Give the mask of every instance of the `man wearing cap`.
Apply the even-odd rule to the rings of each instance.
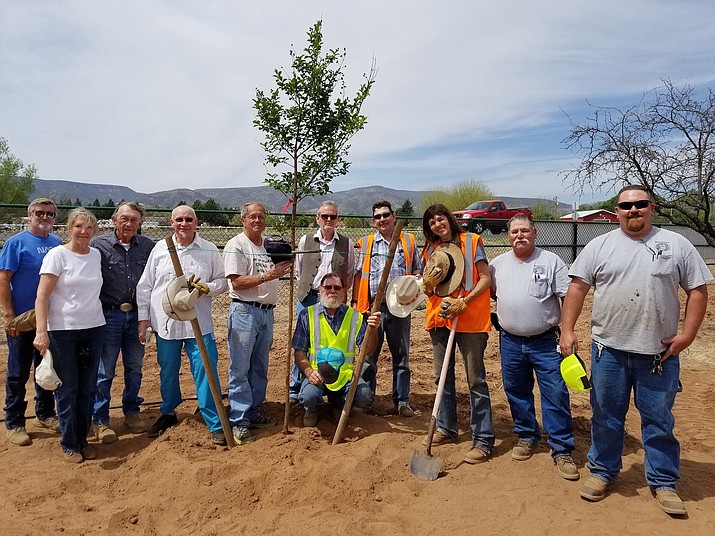
[[[32,365],[38,366],[43,358],[32,344],[36,334],[33,320],[22,322],[33,311],[40,278],[40,268],[45,255],[51,248],[61,244],[60,239],[51,233],[57,210],[53,201],[48,198],[37,198],[30,203],[28,210],[29,228],[9,238],[0,250],[0,303],[2,307],[4,327],[7,336],[8,350],[5,415],[6,435],[11,445],[24,446],[31,444],[31,439],[26,430],[25,411],[28,405],[25,400],[26,386]],[[54,394],[35,384],[35,425],[58,433],[59,425],[55,410]]]
[[[418,273],[421,265],[420,257],[416,253],[415,238],[413,234],[402,232],[399,237],[393,237],[396,221],[396,216],[389,201],[381,200],[372,205],[373,223],[378,232],[361,238],[357,244],[359,251],[354,279],[352,304],[361,314],[369,311],[378,288],[393,238],[399,240],[388,278],[388,285],[395,277]],[[399,318],[391,314],[383,301],[380,307],[382,314],[382,321],[378,330],[376,350],[367,357],[367,361],[370,365],[369,380],[370,388],[375,392],[377,380],[377,363],[385,337],[392,357],[392,397],[397,415],[410,418],[414,413],[409,404],[410,382],[409,350],[410,342],[411,317]]]
[[[305,409],[303,420],[304,426],[313,427],[317,425],[324,395],[335,410],[342,410],[353,373],[353,365],[357,350],[363,342],[366,326],[361,315],[355,309],[345,305],[345,285],[338,273],[330,272],[323,277],[319,285],[319,304],[311,305],[299,313],[292,341],[296,365],[304,377],[298,399]],[[353,404],[357,408],[367,408],[373,403],[374,392],[360,375]],[[382,315],[378,312],[368,317],[367,325],[378,326]]]
[[[327,273],[332,272],[339,274],[342,280],[347,282],[344,295],[347,296],[352,285],[355,269],[354,247],[352,239],[337,232],[336,228],[340,222],[338,207],[334,201],[326,200],[321,203],[317,211],[316,220],[319,227],[316,233],[303,235],[300,239],[297,248],[295,271],[298,280],[297,293],[298,300],[297,309],[297,314],[305,308],[318,302],[320,282]],[[291,374],[290,389],[290,398],[296,401],[302,384],[302,378],[294,362]]]
[[[138,321],[136,299],[136,287],[154,245],[153,240],[138,234],[145,215],[144,207],[135,202],[122,202],[116,208],[111,218],[116,230],[92,239],[90,245],[101,253],[103,283],[100,295],[106,324],[105,333],[97,380],[97,390],[93,413],[93,420],[98,439],[103,443],[110,443],[117,440],[117,434],[109,425],[109,410],[111,398],[111,390],[120,350],[122,354],[124,376],[124,389],[122,399],[124,421],[129,431],[136,434],[145,432],[147,427],[140,417],[140,405],[144,400],[138,395],[141,386],[144,349],[138,338]]]
[[[243,225],[243,232],[230,239],[224,250],[224,263],[226,276],[229,280],[231,303],[228,318],[228,343],[230,358],[228,385],[228,396],[230,407],[230,421],[235,440],[240,445],[254,440],[248,428],[266,428],[275,425],[275,420],[261,413],[259,408],[265,399],[268,379],[269,352],[273,338],[274,309],[277,301],[280,283],[279,278],[289,273],[291,268],[291,261],[273,263],[267,253],[262,234],[266,226],[267,209],[259,202],[248,202],[241,207],[241,217]]]
[[[581,497],[590,501],[599,501],[605,498],[621,470],[625,422],[632,390],[635,405],[640,415],[646,481],[656,496],[660,508],[670,515],[686,515],[686,508],[675,490],[680,471],[680,446],[674,435],[674,418],[672,410],[679,387],[679,355],[695,338],[705,314],[708,296],[706,283],[714,278],[691,243],[680,234],[652,226],[652,215],[655,206],[647,189],[637,184],[621,188],[615,209],[619,219],[620,228],[593,239],[584,248],[572,265],[569,273],[571,280],[563,306],[561,350],[565,356],[578,348],[578,340],[574,328],[589,290],[593,287],[591,367],[592,372],[590,400],[592,408],[591,433],[592,443],[587,456],[587,466],[591,475],[580,490]],[[679,287],[685,291],[686,301],[682,330],[678,332],[680,312]]]
[[[568,391],[560,372],[561,355],[557,352],[558,330],[561,314],[560,301],[566,294],[569,280],[564,262],[555,254],[534,246],[537,233],[530,216],[518,214],[509,220],[507,238],[513,250],[494,258],[489,265],[491,280],[491,296],[496,302],[496,311],[499,322],[502,380],[514,423],[514,431],[518,440],[511,453],[512,459],[520,461],[529,459],[541,438],[541,431],[536,417],[533,391],[535,374],[541,397],[543,426],[548,435],[548,444],[559,475],[568,480],[579,480],[579,472],[571,456],[574,446],[573,426]]]
[[[138,329],[140,342],[146,342],[147,330],[151,326],[156,334],[157,358],[160,367],[161,415],[148,431],[149,437],[156,437],[178,423],[175,410],[182,401],[179,379],[182,347],[188,356],[192,375],[196,385],[196,393],[200,411],[215,444],[225,445],[226,441],[201,358],[199,349],[190,321],[191,315],[179,317],[163,304],[174,301],[176,296],[167,296],[167,290],[176,279],[176,275],[166,241],[161,239],[156,245],[149,256],[146,267],[138,283],[136,291],[139,324]],[[217,248],[214,244],[200,237],[196,231],[198,220],[194,210],[186,205],[181,205],[172,210],[171,225],[174,231],[172,238],[183,271],[192,282],[191,287],[201,295],[193,304],[196,317],[201,327],[203,339],[217,382],[218,378],[216,367],[218,359],[211,309],[212,298],[226,291],[227,287],[222,260]],[[180,292],[174,284],[173,292]]]

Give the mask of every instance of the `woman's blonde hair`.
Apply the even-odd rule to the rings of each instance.
[[[92,212],[87,209],[83,207],[77,207],[70,212],[68,216],[67,225],[67,231],[69,232],[78,218],[84,218],[90,226],[93,227],[95,234],[98,232],[98,226],[96,217]]]

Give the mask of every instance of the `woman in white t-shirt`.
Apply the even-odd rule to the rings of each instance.
[[[102,283],[100,252],[89,247],[89,242],[97,231],[97,221],[95,216],[85,208],[80,207],[71,211],[68,217],[67,229],[70,234],[70,241],[49,251],[43,261],[40,271],[40,279],[35,306],[37,325],[34,345],[43,356],[48,347],[52,352],[55,370],[62,383],[55,393],[64,459],[69,462],[79,463],[96,457],[96,452],[87,442],[95,396],[99,361],[103,342],[105,321],[99,296]]]

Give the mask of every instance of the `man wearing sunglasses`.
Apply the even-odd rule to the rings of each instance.
[[[38,367],[42,358],[33,345],[36,330],[22,331],[17,328],[16,317],[33,309],[40,278],[40,268],[45,255],[52,248],[61,244],[61,240],[50,232],[55,221],[56,207],[50,198],[37,198],[31,202],[28,208],[29,228],[6,240],[0,252],[0,302],[3,312],[3,319],[8,345],[5,418],[6,434],[10,445],[23,446],[31,444],[31,439],[26,430],[25,413],[27,404],[25,400],[26,386],[32,366]],[[35,425],[58,433],[59,425],[55,410],[54,394],[35,384]]]
[[[372,206],[373,226],[377,229],[376,233],[362,237],[358,242],[357,246],[360,252],[357,261],[353,287],[353,299],[351,303],[363,314],[371,308],[389,252],[390,242],[394,239],[399,240],[388,278],[388,285],[395,277],[419,273],[421,261],[420,256],[416,254],[415,238],[413,234],[402,232],[399,237],[393,237],[396,220],[396,216],[389,202],[381,199]],[[366,358],[372,370],[367,375],[372,392],[376,391],[378,357],[381,351],[385,337],[392,356],[393,379],[392,397],[397,415],[404,417],[412,417],[413,411],[409,404],[410,382],[409,353],[411,322],[411,315],[401,318],[391,315],[383,299],[380,309],[382,313],[382,320],[378,333],[378,343],[375,351]]]
[[[139,341],[145,344],[148,328],[152,327],[156,334],[157,360],[160,367],[161,415],[148,431],[148,437],[157,437],[179,422],[175,412],[182,400],[179,378],[182,349],[186,352],[196,387],[197,400],[203,419],[209,429],[213,444],[226,445],[226,440],[203,366],[198,344],[190,321],[171,318],[162,304],[170,285],[177,278],[166,241],[161,239],[152,250],[136,289]],[[202,331],[202,337],[218,384],[217,366],[218,358],[211,307],[213,297],[226,292],[228,287],[220,254],[215,244],[200,237],[196,231],[198,219],[192,207],[181,204],[173,210],[171,215],[172,237],[182,269],[188,280],[193,281],[191,286],[201,294],[194,304],[196,316]]]
[[[354,309],[345,305],[346,287],[338,273],[330,272],[323,277],[319,285],[319,304],[310,305],[299,313],[292,341],[296,364],[303,377],[298,399],[305,409],[303,425],[309,427],[317,426],[323,402],[323,397],[327,395],[330,404],[336,414],[342,410],[353,375],[353,364],[359,348],[363,342],[366,325],[377,326],[381,318],[381,312],[368,317],[367,322],[363,322],[363,316]],[[360,374],[354,400],[354,408],[366,408],[373,402],[374,392]],[[365,348],[369,353],[375,348]]]
[[[296,257],[295,270],[298,280],[297,295],[298,299],[297,314],[305,308],[318,302],[320,283],[325,275],[330,272],[337,273],[343,281],[348,283],[345,289],[344,296],[348,294],[352,285],[355,270],[354,247],[352,239],[337,232],[336,228],[340,221],[338,206],[334,201],[326,200],[321,203],[317,211],[316,220],[319,229],[313,234],[306,234],[301,237],[298,244]],[[290,392],[291,400],[297,400],[302,381],[299,371],[294,362],[291,373]]]
[[[571,281],[564,302],[560,343],[562,355],[568,355],[579,347],[574,328],[589,290],[593,286],[591,371],[592,441],[586,462],[591,475],[581,489],[581,497],[592,502],[604,499],[621,471],[626,414],[629,408],[631,392],[640,415],[646,481],[656,496],[660,508],[670,515],[685,515],[687,510],[675,490],[680,470],[680,446],[673,433],[674,419],[672,410],[679,387],[679,354],[693,342],[704,316],[707,303],[707,282],[714,278],[691,243],[680,234],[652,226],[653,201],[644,186],[632,185],[620,190],[616,207],[620,228],[593,239],[584,248],[569,270]],[[678,332],[680,313],[679,286],[686,292],[686,304],[682,330]]]

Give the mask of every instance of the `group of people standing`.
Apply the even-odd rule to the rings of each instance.
[[[337,231],[340,220],[337,204],[323,201],[316,214],[317,231],[301,237],[295,256],[298,314],[292,342],[295,358],[290,385],[290,400],[304,407],[303,425],[317,426],[326,397],[334,412],[342,409],[351,380],[358,379],[353,407],[364,412],[372,405],[376,390],[378,359],[385,339],[392,358],[392,399],[397,416],[411,418],[409,353],[412,309],[426,300],[426,327],[433,345],[435,385],[439,382],[444,360],[449,358],[444,393],[432,444],[438,446],[458,439],[454,355],[445,356],[451,332],[463,358],[469,395],[471,443],[464,462],[476,465],[490,458],[495,441],[484,355],[493,318],[499,334],[502,379],[517,437],[510,456],[517,461],[529,460],[543,436],[535,412],[534,385],[538,382],[543,426],[558,475],[568,480],[579,480],[579,470],[570,454],[575,449],[569,394],[559,369],[563,357],[579,350],[574,326],[590,288],[594,288],[591,365],[592,440],[587,465],[591,474],[579,493],[589,502],[604,499],[620,471],[625,419],[632,390],[643,424],[646,478],[662,509],[678,516],[686,511],[674,488],[679,475],[679,445],[674,436],[672,409],[678,389],[679,354],[694,340],[705,313],[710,272],[692,245],[681,236],[652,226],[653,201],[645,188],[630,185],[620,191],[616,208],[621,227],[590,241],[569,270],[558,256],[535,246],[537,231],[530,217],[520,214],[509,220],[507,237],[512,249],[489,262],[481,236],[464,231],[447,207],[433,204],[423,215],[424,248],[421,255],[411,232],[394,236],[396,214],[387,200],[372,206],[373,233],[354,242]],[[112,217],[116,230],[96,238],[96,218],[83,207],[71,211],[68,222],[70,241],[63,246],[51,232],[57,210],[51,199],[39,198],[28,206],[29,229],[7,240],[0,256],[0,297],[9,349],[5,412],[8,442],[18,446],[32,442],[25,427],[25,386],[32,368],[50,348],[62,383],[54,395],[36,385],[36,425],[62,433],[61,446],[66,460],[76,463],[97,456],[87,439],[91,424],[102,444],[118,439],[109,423],[110,392],[120,350],[124,367],[123,414],[128,430],[156,437],[178,422],[175,410],[182,400],[178,379],[182,348],[188,356],[201,413],[215,444],[227,444],[189,318],[197,318],[215,379],[218,357],[211,311],[211,299],[228,290],[229,420],[235,441],[241,445],[253,440],[250,429],[274,426],[275,420],[260,411],[265,398],[279,278],[291,274],[291,261],[273,263],[263,243],[268,210],[259,202],[246,203],[240,211],[244,231],[228,241],[223,252],[196,233],[198,219],[193,209],[182,204],[171,213],[172,240],[155,243],[139,234],[145,210],[136,203],[121,203]],[[152,330],[156,336],[162,400],[159,419],[148,428],[139,414],[144,344]],[[397,241],[389,273],[404,307],[396,314],[385,299],[375,308],[379,283],[393,240]],[[17,331],[15,319],[35,307],[36,330]],[[355,356],[363,343],[370,345],[363,369],[354,373]],[[680,286],[687,296],[682,332],[678,332]],[[172,254],[190,279],[178,285]],[[366,326],[376,327],[377,337],[365,342]],[[420,284],[400,281],[415,276]]]

